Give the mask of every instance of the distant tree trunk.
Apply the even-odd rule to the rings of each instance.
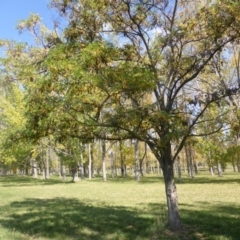
[[[61,166],[61,162],[59,157],[57,157],[58,166],[58,170],[59,178],[63,177],[62,176]]]
[[[195,173],[196,174],[198,174],[198,164],[196,159],[195,158],[196,154],[194,149],[195,148],[191,147],[192,156],[193,166]]]
[[[150,173],[153,174],[153,172],[152,161],[150,164]]]
[[[140,140],[136,139],[134,144],[135,158],[135,180],[138,181],[140,180],[139,171],[139,141]]]
[[[180,157],[178,157],[177,160],[177,166],[178,178],[178,182],[181,182],[182,181],[181,174],[182,176],[181,172],[181,168]]]
[[[89,173],[88,170],[88,165],[87,167],[85,163],[83,166],[84,170],[84,175],[87,179]]]
[[[196,160],[194,160],[194,164],[195,174],[198,174],[198,164]]]
[[[61,174],[64,182],[65,181],[67,180],[66,177],[66,168],[65,164],[61,163]]]
[[[127,165],[125,163],[124,166],[125,175],[126,177],[128,173],[127,170]]]
[[[209,160],[208,158],[209,165],[209,169],[212,176],[214,175],[213,164],[211,158],[211,152],[209,152],[208,156]]]
[[[184,173],[188,172],[186,170],[186,163],[185,165],[186,161],[185,162],[183,158],[183,167]],[[186,157],[185,160],[187,160]]]
[[[50,149],[48,146],[46,149],[46,158],[45,173],[45,178],[48,179],[50,175],[49,170],[50,155]]]
[[[115,175],[118,176],[119,174],[119,166],[115,166]],[[115,160],[116,162],[116,157]]]
[[[112,150],[110,150],[109,154],[111,161],[111,174],[113,180],[114,178],[114,154]]]
[[[30,160],[30,156],[28,156],[26,160],[25,166],[24,169],[25,173],[22,174],[26,175],[29,175],[29,170]]]
[[[84,149],[82,144],[83,143],[79,142],[80,155],[80,159],[79,168],[80,176],[81,180],[84,180],[85,178],[84,166],[83,161],[84,161],[83,156]]]
[[[37,161],[34,159],[32,163],[33,168],[32,166],[33,172],[33,176],[34,178],[38,178],[37,165]]]
[[[107,181],[106,166],[106,144],[104,138],[102,141],[102,165],[103,177],[103,181]]]
[[[120,140],[119,144],[120,158],[120,163],[121,167],[120,165],[121,171],[121,177],[125,177],[126,175],[125,169],[124,166],[124,159],[122,145],[122,141]]]
[[[147,144],[145,144],[146,148],[146,152],[145,157],[143,163],[143,171],[145,175],[147,172],[147,168],[148,154]]]
[[[238,152],[237,154],[237,164],[238,172],[240,172],[240,154]]]
[[[232,159],[232,161],[233,171],[236,172],[236,167],[233,156]]]
[[[79,168],[80,176],[81,180],[84,180],[85,179],[84,172],[84,167],[82,162],[79,163]]]
[[[77,167],[74,165],[71,167],[72,181],[73,182],[77,182],[79,180],[78,175]]]
[[[93,179],[92,178],[92,153],[91,155],[92,148],[91,150],[92,146],[89,142],[88,147],[88,153],[89,159],[88,170],[89,180]]]
[[[187,163],[189,177],[194,178],[193,167],[192,151],[190,144],[186,144],[185,148]]]
[[[91,154],[91,175],[93,179],[95,177],[94,164],[94,160],[93,149],[94,145],[92,142],[90,154]]]
[[[222,176],[222,169],[220,161],[219,160],[217,166],[218,176]]]
[[[209,170],[212,176],[214,175],[214,171],[212,166],[210,166]]]
[[[141,174],[141,178],[142,177],[144,176],[143,171],[143,164],[145,159],[147,155],[147,145],[145,142],[144,147],[144,153],[141,159],[140,158],[140,163],[139,170]]]

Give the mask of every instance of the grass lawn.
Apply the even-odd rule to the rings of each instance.
[[[203,172],[194,179],[190,179],[185,176],[182,183],[177,184],[180,212],[183,224],[183,231],[174,234],[165,228],[166,218],[166,209],[164,187],[162,177],[151,175],[146,176],[138,183],[132,178],[116,178],[107,182],[102,182],[101,178],[96,178],[91,181],[87,180],[74,183],[68,182],[64,183],[57,177],[46,181],[25,177],[0,177],[0,192],[1,196],[0,207],[0,240],[46,240],[52,239],[71,240],[75,239],[84,240],[118,240],[168,239],[235,240],[240,239],[240,174],[227,172],[223,177],[211,176]]]

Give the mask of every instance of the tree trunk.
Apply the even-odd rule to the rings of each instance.
[[[175,231],[180,229],[181,228],[180,215],[179,216],[178,202],[177,191],[176,186],[174,180],[174,164],[172,159],[171,150],[171,143],[169,142],[166,146],[166,147],[162,152],[161,156],[160,163],[162,167],[164,178],[166,197],[167,201],[168,213],[168,221],[169,227],[170,229]]]
[[[66,177],[66,168],[65,164],[61,163],[61,174],[64,182],[65,181],[67,180]]]
[[[134,146],[135,154],[135,180],[138,181],[140,180],[139,171],[139,140],[137,139],[136,138]]]
[[[238,172],[240,172],[240,154],[238,152],[237,154],[237,164]]]
[[[84,180],[85,179],[84,166],[83,161],[84,161],[83,157],[83,153],[84,149],[81,143],[80,142],[79,147],[81,152],[80,155],[80,159],[79,168],[80,176],[81,180]]]
[[[194,178],[194,173],[197,174],[198,174],[198,164],[195,158],[196,155],[195,150],[193,146],[193,145],[190,146],[191,150],[191,154],[192,168],[193,170],[194,168],[194,172],[192,169],[193,172],[193,176]]]
[[[34,178],[38,178],[37,167],[37,163],[35,159],[34,159],[32,164],[33,176]]]
[[[83,165],[84,169],[84,176],[87,177],[88,177],[89,172],[88,171],[88,166],[86,166],[86,164]]]
[[[79,180],[78,175],[78,173],[77,168],[74,164],[71,169],[72,177],[72,182],[77,182]]]
[[[126,175],[125,169],[124,166],[124,159],[122,145],[122,141],[120,141],[119,144],[120,157],[121,171],[121,177],[125,177]]]
[[[195,174],[198,174],[198,162],[195,160],[194,159],[194,164]]]
[[[210,167],[210,172],[213,177],[214,174],[213,167],[211,165]]]
[[[147,145],[148,144],[144,143],[144,153],[141,159],[140,160],[140,164],[139,168],[141,175],[142,178],[144,175],[143,167],[145,160],[146,162],[147,154]],[[159,167],[159,164],[158,165]]]
[[[178,178],[178,182],[181,182],[182,181],[181,174],[181,170],[180,157],[178,157],[177,160],[177,166]]]
[[[91,170],[92,178],[96,177],[95,176],[94,165],[94,157],[93,150],[94,144],[92,144],[91,150],[90,155],[91,153]]]
[[[102,164],[103,178],[104,181],[107,181],[106,166],[106,145],[105,140],[102,140]]]
[[[150,164],[150,169],[151,169],[150,173],[153,174],[153,172],[152,161]]]
[[[24,175],[29,175],[29,169],[30,161],[30,157],[28,156],[26,160],[25,167],[24,166],[25,170],[24,168],[25,172]]]
[[[234,158],[232,158],[232,161],[233,171],[236,172],[236,166],[234,160]]]
[[[93,179],[92,178],[92,158],[91,149],[91,145],[89,142],[88,146],[89,150],[88,154],[89,156],[89,166],[88,164],[89,172],[89,180]]]
[[[218,176],[222,176],[222,169],[220,161],[219,160],[217,166]]]
[[[50,175],[49,170],[50,155],[50,149],[48,146],[46,149],[46,159],[45,174],[45,178],[48,179]]]
[[[189,177],[194,178],[193,167],[192,151],[191,147],[188,143],[185,147],[186,154],[187,164]]]
[[[114,154],[112,150],[110,150],[109,155],[110,155],[111,163],[111,174],[113,180],[114,178]]]
[[[84,172],[84,167],[82,162],[80,162],[79,166],[80,176],[81,180],[84,180],[85,179]]]
[[[59,156],[57,159],[58,163],[58,168],[59,178],[63,177],[62,176],[61,165],[61,163]]]
[[[124,169],[125,175],[126,177],[128,173],[127,172],[127,166],[128,165],[124,164]]]

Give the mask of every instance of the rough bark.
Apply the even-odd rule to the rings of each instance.
[[[176,231],[174,230],[178,230],[181,228],[181,224],[178,206],[178,202],[177,191],[176,186],[174,180],[174,163],[172,159],[171,148],[171,143],[167,143],[169,144],[166,144],[166,147],[162,152],[160,163],[162,167],[164,178],[166,197],[167,201],[168,213],[168,224],[170,229]]]

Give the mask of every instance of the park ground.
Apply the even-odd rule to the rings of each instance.
[[[57,177],[53,177],[47,180],[35,179],[25,176],[10,176],[0,177],[0,192],[1,196],[0,207],[0,240],[7,240],[108,240],[142,240],[173,239],[208,240],[240,240],[240,174],[228,171],[222,177],[211,176],[206,172],[202,172],[193,179],[183,176],[183,183],[177,183],[180,211],[183,227],[180,232],[174,233],[168,230],[166,226],[167,217],[164,188],[162,176],[152,175],[147,175],[138,182],[135,182],[133,177],[110,179],[104,183],[101,178],[97,177],[90,181],[86,180],[72,183],[70,177],[66,183]]]

